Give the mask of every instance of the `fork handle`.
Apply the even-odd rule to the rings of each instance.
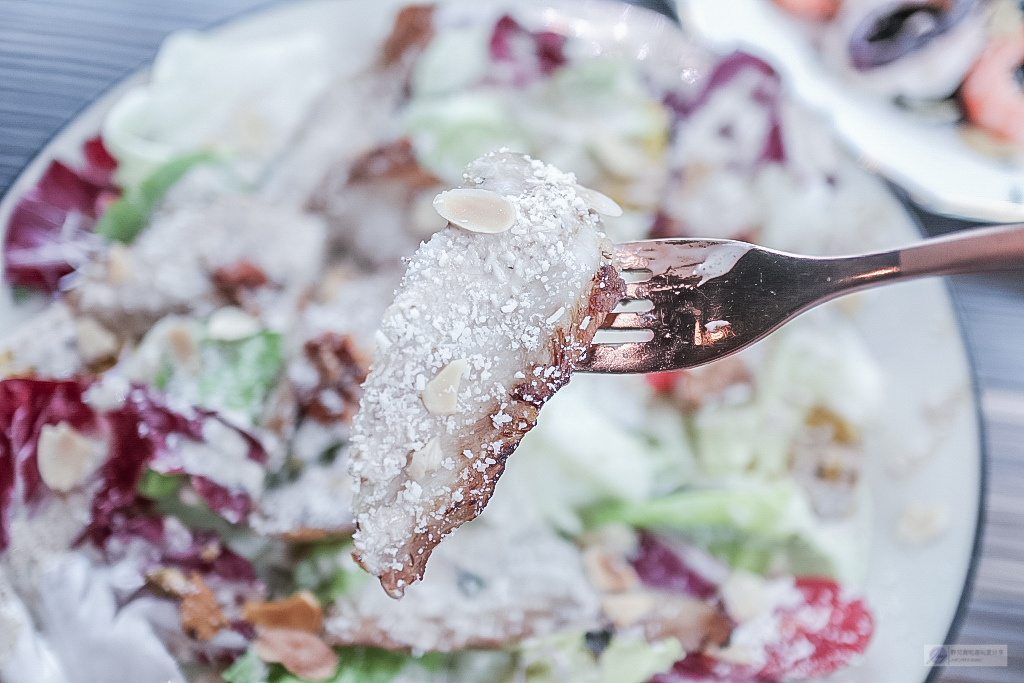
[[[1013,224],[958,232],[936,238],[896,251],[899,256],[899,277],[913,277],[929,275],[945,275],[991,271],[1024,266],[1024,224]]]

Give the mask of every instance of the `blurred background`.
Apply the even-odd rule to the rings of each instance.
[[[273,0],[0,0],[0,197],[43,145],[83,108],[123,78],[152,60],[163,37],[176,29],[208,27],[253,10],[279,3]],[[972,357],[983,413],[988,460],[988,483],[983,541],[971,597],[962,615],[959,643],[1009,644],[1010,665],[1006,670],[951,668],[940,672],[936,680],[948,683],[959,681],[1024,681],[1024,368],[1021,340],[1024,327],[1024,278],[1017,274],[956,277],[949,283]],[[929,214],[907,202],[926,233],[937,234],[965,227],[970,223]],[[674,17],[672,3],[650,0],[636,3]]]

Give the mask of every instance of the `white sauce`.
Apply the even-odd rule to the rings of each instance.
[[[731,271],[738,261],[744,255],[751,249],[752,245],[741,243],[728,243],[707,248],[703,262],[695,267],[694,274],[701,276],[701,281],[697,284],[698,288],[708,281],[726,274]]]

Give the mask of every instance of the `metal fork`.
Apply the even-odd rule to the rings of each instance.
[[[792,255],[737,241],[681,238],[632,242],[615,245],[626,283],[626,295],[616,310],[606,318],[578,371],[607,373],[652,373],[695,367],[732,354],[758,341],[800,313],[839,296],[870,287],[932,275],[945,275],[990,271],[1024,266],[1024,223],[963,231],[894,250],[847,257],[825,258]],[[613,333],[602,335],[603,330],[630,330],[633,338],[643,333],[650,340],[618,342]]]

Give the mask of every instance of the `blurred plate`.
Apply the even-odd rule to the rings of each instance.
[[[759,56],[780,71],[791,95],[827,116],[839,136],[869,167],[906,189],[917,203],[936,213],[984,221],[1007,222],[1024,221],[1024,166],[984,156],[964,143],[954,126],[924,125],[891,104],[860,93],[830,73],[796,23],[768,0],[678,0],[678,13],[683,24],[706,38],[717,51],[743,50]]]
[[[864,339],[888,376],[880,427],[865,435],[869,457],[865,475],[873,504],[872,545],[863,589],[876,617],[876,635],[863,661],[833,679],[869,683],[909,683],[924,680],[929,672],[923,654],[925,647],[945,641],[962,603],[976,547],[983,476],[981,440],[966,354],[948,293],[940,280],[907,283],[862,294],[857,309],[849,309]],[[680,69],[704,62],[702,41],[682,34],[674,24],[657,14],[618,3],[595,0],[580,2],[511,2],[476,0],[466,8],[495,15],[507,9],[529,26],[566,33],[602,44],[606,48],[642,61],[654,50],[679,57]],[[353,74],[367,66],[402,3],[398,0],[317,0],[282,6],[243,18],[216,30],[239,37],[256,37],[302,28],[324,31],[338,67]],[[52,158],[78,162],[81,143],[99,130],[104,115],[123,92],[147,78],[141,71],[100,99],[65,128],[24,171],[0,204],[0,226],[4,226],[17,199],[35,183]],[[930,545],[908,549],[898,543],[894,532],[906,503],[942,506],[950,521],[945,533]],[[900,213],[886,229],[886,241],[898,246],[921,238],[910,217]],[[9,286],[0,286],[0,329],[11,329],[27,312],[14,304]],[[735,19],[748,0],[733,0],[721,6]],[[702,5],[711,16],[717,0]],[[727,44],[719,37],[716,41],[721,49]]]

